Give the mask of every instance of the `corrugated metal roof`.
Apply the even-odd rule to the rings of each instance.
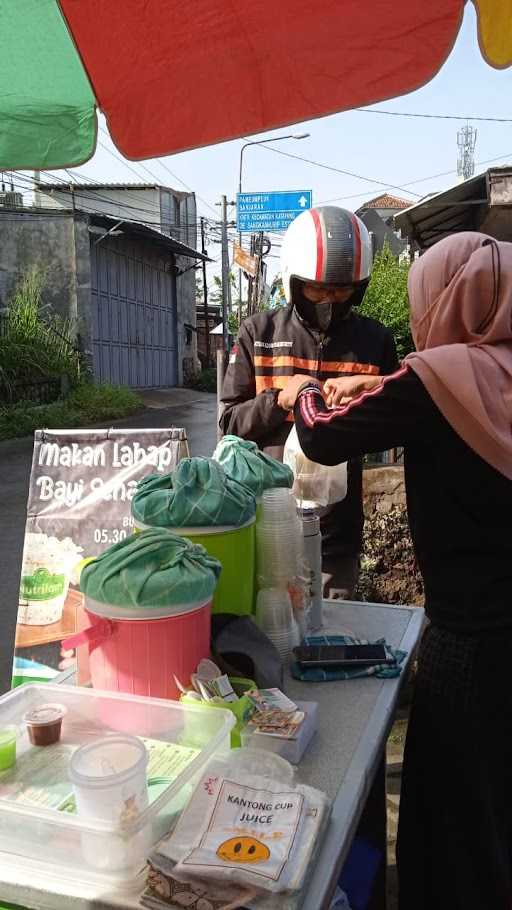
[[[106,223],[107,231],[117,227],[120,231],[143,237],[165,248],[176,255],[208,261],[211,261],[209,257],[176,239],[157,230],[142,224],[117,218],[113,216],[83,212],[76,208],[73,212],[85,215],[91,223],[99,225]]]
[[[490,175],[511,169],[492,169],[460,183],[441,193],[429,196],[394,217],[395,226],[400,230],[403,236],[407,236],[417,244],[420,249],[426,249],[444,237],[465,230],[478,230],[482,222],[483,215],[488,208],[488,183]]]

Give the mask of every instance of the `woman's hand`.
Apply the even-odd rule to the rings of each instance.
[[[371,390],[382,382],[382,376],[355,375],[329,379],[324,383],[323,390],[326,402],[329,407],[336,407],[346,404],[363,392]]]
[[[278,405],[285,410],[292,411],[296,401],[299,388],[306,382],[317,385],[320,392],[321,390],[321,386],[317,380],[307,375],[297,374],[291,378],[287,384],[279,393],[277,401]]]

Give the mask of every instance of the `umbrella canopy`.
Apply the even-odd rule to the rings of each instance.
[[[465,0],[373,0],[370,10],[362,0],[280,0],[269,8],[267,0],[186,0],[123,0],[119,2],[92,0],[1,0],[2,22],[0,45],[0,169],[57,168],[82,164],[94,154],[97,127],[96,109],[105,113],[113,141],[125,157],[135,160],[165,155],[275,128],[382,100],[416,89],[431,79],[445,61],[458,35]],[[478,10],[480,43],[487,61],[494,66],[508,66],[512,61],[512,0],[474,0]]]

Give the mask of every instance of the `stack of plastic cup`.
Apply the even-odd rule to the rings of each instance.
[[[290,656],[292,647],[296,645],[296,629],[292,609],[291,599],[286,588],[278,587],[271,587],[260,590],[257,597],[256,612],[256,620],[259,627],[274,645],[283,661],[287,661]]]
[[[304,547],[302,523],[298,515],[295,497],[290,489],[279,488],[264,491],[256,525],[257,543],[257,580],[259,592],[257,602],[257,621],[261,628],[273,642],[284,660],[288,659],[292,647],[300,643],[302,636],[306,597],[305,581],[303,577]]]
[[[263,492],[260,516],[256,526],[257,538],[257,574],[260,587],[285,586],[299,574],[302,557],[302,528],[297,513],[295,497],[289,489],[279,488]]]

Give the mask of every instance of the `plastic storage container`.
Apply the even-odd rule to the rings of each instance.
[[[112,618],[124,614],[113,605],[104,605],[86,598],[86,610],[90,626],[66,640],[65,647],[74,649],[86,643],[89,650],[89,671],[93,688],[124,692],[153,697],[179,699],[179,692],[174,681],[174,677],[187,684],[201,659],[208,657],[210,650],[211,601],[202,604],[173,606],[174,615],[160,618],[140,619]]]
[[[203,549],[165,529],[151,529],[118,542],[84,566],[80,578],[81,589],[85,596],[86,614],[90,624],[65,641],[64,648],[74,649],[87,642],[89,653],[89,671],[93,687],[161,698],[179,698],[174,677],[187,684],[199,661],[209,655],[211,601],[222,566]]]
[[[172,532],[188,539],[195,544],[201,544],[209,554],[219,560],[222,565],[222,571],[214,595],[212,607],[212,613],[226,612],[241,615],[253,614],[254,606],[255,542],[255,517],[239,527],[171,527]],[[149,527],[136,521],[136,529],[143,530]]]
[[[107,890],[131,891],[140,887],[147,851],[172,827],[212,756],[226,755],[230,747],[230,733],[235,721],[232,712],[172,702],[59,685],[23,685],[0,698],[0,727],[15,725],[19,731],[16,764],[0,776],[0,861],[4,864],[34,863],[55,880],[69,879],[99,884]],[[132,723],[129,733],[142,740],[149,754],[148,774],[149,806],[134,814],[129,806],[121,824],[99,819],[86,819],[76,814],[69,768],[71,758],[78,748],[121,730],[125,732],[128,717]],[[60,742],[42,749],[31,745],[22,720],[25,714],[50,701],[57,702],[65,708]],[[102,844],[103,850],[91,849],[91,844]],[[121,724],[116,726],[116,715],[122,718]],[[112,719],[109,727],[104,717]]]
[[[220,703],[218,702],[204,702],[205,708],[220,708],[224,710],[228,710],[233,713],[235,720],[235,725],[231,732],[231,749],[240,748],[241,744],[241,734],[254,709],[253,702],[249,699],[245,693],[250,690],[257,688],[256,683],[249,679],[237,677],[230,677],[230,682],[237,697],[237,701]],[[180,699],[181,703],[186,704],[192,704],[197,703],[193,697],[192,693],[184,693]]]

